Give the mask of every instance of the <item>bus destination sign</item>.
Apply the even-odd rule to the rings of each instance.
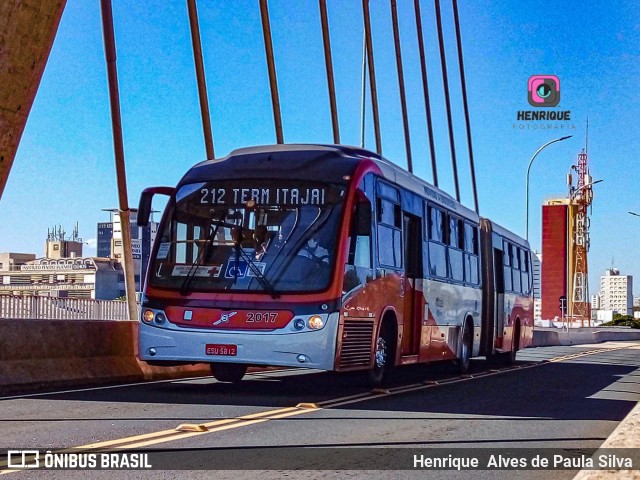
[[[206,185],[199,189],[200,204],[219,205],[245,205],[252,200],[256,205],[289,206],[321,206],[334,203],[340,199],[339,189],[323,186],[310,186],[288,187],[281,186],[237,187]]]

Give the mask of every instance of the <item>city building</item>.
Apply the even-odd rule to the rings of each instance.
[[[599,310],[601,307],[601,301],[600,296],[599,294],[595,294],[591,296],[591,306],[592,310]]]
[[[566,203],[548,203],[542,207],[542,256],[544,260],[541,267],[541,294],[542,304],[541,319],[550,320],[563,315],[560,309],[560,297],[567,298],[569,293],[568,288],[568,264],[569,260],[568,241],[568,202]]]
[[[45,258],[54,259],[82,257],[83,243],[78,234],[78,227],[77,223],[70,238],[65,238],[66,233],[61,226],[48,229],[47,239],[45,246]]]
[[[593,200],[592,185],[600,181],[593,181],[589,172],[587,152],[583,150],[577,157],[577,162],[573,165],[567,178],[569,190],[567,197],[547,200],[542,208],[542,253],[545,260],[542,266],[542,318],[548,320],[560,316],[565,316],[572,322],[578,322],[583,326],[591,321],[591,307],[588,280],[588,253],[590,246],[590,224],[588,212]]]
[[[542,320],[542,298],[541,271],[542,257],[541,253],[533,251],[532,254],[533,280],[534,311],[534,320]]]
[[[31,253],[14,253],[5,252],[0,254],[0,271],[8,271],[14,268],[36,259],[36,255]]]
[[[605,275],[601,276],[600,287],[601,310],[610,311],[625,315],[632,315],[633,309],[633,277],[630,275],[621,275],[618,269],[613,268],[605,271]]]
[[[11,265],[3,263],[0,269],[0,295],[31,296],[46,296],[76,298],[87,298],[99,300],[112,300],[125,295],[123,271],[120,264],[114,260],[103,258],[64,258],[56,259],[42,258]]]
[[[157,231],[158,224],[151,219],[147,227],[139,227],[136,222],[137,218],[137,210],[132,208],[130,216],[133,260],[134,262],[134,274],[136,285],[136,291],[141,291],[141,279],[144,280],[153,244]],[[98,223],[97,238],[97,243],[98,249],[96,254],[100,257],[107,257],[121,262],[124,254],[120,213],[118,209],[103,210],[111,214],[110,222],[104,222]]]
[[[71,237],[65,239],[65,233],[60,226],[48,231],[44,258],[36,258],[36,254],[14,253],[0,253],[0,295],[27,296],[42,296],[68,298],[84,298],[98,300],[112,300],[125,295],[124,276],[121,264],[113,258],[84,258],[82,250],[83,244],[78,235],[77,224]]]
[[[111,256],[111,244],[113,237],[113,222],[103,222],[97,224],[97,257],[110,258]]]

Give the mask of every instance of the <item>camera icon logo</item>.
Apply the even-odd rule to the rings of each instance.
[[[560,100],[560,82],[558,77],[553,75],[532,75],[528,81],[528,98],[529,104],[535,107],[553,107],[557,106]]]

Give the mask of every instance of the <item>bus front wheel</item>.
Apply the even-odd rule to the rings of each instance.
[[[378,387],[383,384],[393,366],[394,360],[394,352],[395,350],[392,337],[391,328],[388,328],[388,324],[384,324],[375,343],[373,368],[368,371],[369,384],[374,387]]]
[[[241,381],[247,370],[247,365],[230,363],[212,363],[210,366],[212,374],[217,381],[226,382],[236,383]]]

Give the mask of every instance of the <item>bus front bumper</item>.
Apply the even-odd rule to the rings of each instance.
[[[139,358],[152,364],[207,363],[220,362],[272,366],[300,367],[327,370],[334,370],[336,337],[338,328],[338,312],[329,315],[323,329],[299,332],[283,331],[258,332],[240,331],[209,331],[190,329],[188,330],[158,327],[140,322],[138,336]],[[235,350],[236,355],[208,354],[211,350],[228,352]],[[211,345],[220,346],[233,346],[236,348],[215,349],[206,347]]]

